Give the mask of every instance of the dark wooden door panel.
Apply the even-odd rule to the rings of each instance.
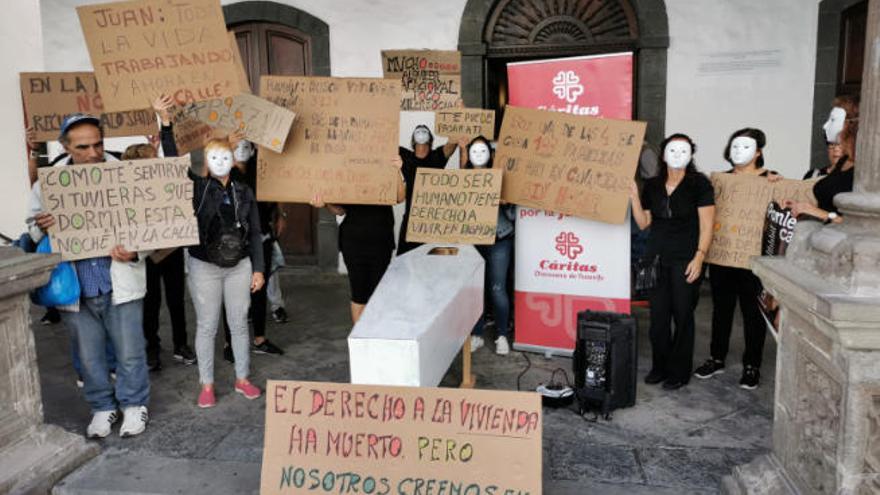
[[[867,22],[867,0],[865,0],[843,11],[841,15],[841,25],[838,80],[838,93],[859,95],[861,91],[862,74],[864,66],[864,62]]]

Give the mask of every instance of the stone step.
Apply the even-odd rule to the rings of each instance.
[[[253,463],[147,456],[116,451],[102,454],[66,477],[53,488],[52,495],[101,495],[120,494],[131,495],[188,494],[204,493],[217,494],[259,494],[260,474],[260,463]]]

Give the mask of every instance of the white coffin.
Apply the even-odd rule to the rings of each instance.
[[[360,384],[413,386],[437,386],[461,348],[483,310],[484,260],[472,245],[454,245],[459,251],[454,255],[429,255],[428,252],[439,245],[427,244],[393,260],[348,339],[350,359],[351,383]]]

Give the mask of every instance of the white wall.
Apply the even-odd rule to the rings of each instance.
[[[697,164],[705,172],[730,168],[721,156],[731,132],[744,127],[757,127],[768,135],[765,166],[791,178],[800,178],[809,167],[818,3],[806,0],[739,0],[733,1],[667,0],[670,36],[667,85],[666,133],[681,132],[689,134],[698,145]]]
[[[0,121],[0,149],[4,150],[3,173],[0,182],[0,197],[3,201],[3,207],[0,211],[0,232],[11,237],[16,237],[26,229],[24,221],[28,211],[29,183],[27,169],[27,155],[19,78],[19,72],[43,70],[40,9],[34,0],[7,0],[4,4],[4,11],[0,19],[0,67],[4,68],[0,76],[0,113],[3,117]]]

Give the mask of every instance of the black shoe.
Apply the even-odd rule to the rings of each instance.
[[[260,345],[252,344],[252,351],[256,354],[270,354],[283,355],[284,351],[280,348],[271,343],[267,338]]]
[[[188,345],[184,344],[184,345],[176,347],[174,350],[173,357],[176,361],[181,362],[184,364],[189,365],[193,364],[197,362],[196,356],[192,350]]]
[[[651,370],[644,378],[645,383],[651,385],[659,383],[665,381],[665,375],[659,371]]]
[[[687,382],[675,380],[669,380],[665,381],[662,386],[663,389],[668,390],[676,390],[685,386]]]
[[[161,369],[161,364],[159,354],[159,349],[148,349],[146,353],[147,355],[147,363],[148,371],[152,372],[157,371]]]
[[[59,311],[55,308],[48,308],[44,316],[40,320],[41,325],[49,325],[56,324],[60,322],[60,315]]]
[[[741,379],[739,383],[741,388],[749,390],[752,390],[758,387],[760,379],[760,373],[757,367],[747,365],[744,368],[743,373]]]
[[[223,350],[223,354],[224,360],[228,361],[230,363],[234,363],[235,361],[234,354],[231,347],[232,346],[226,345]]]
[[[725,367],[724,363],[713,358],[709,358],[694,371],[694,376],[701,379],[707,379],[717,374],[724,373]]]
[[[289,321],[288,315],[283,307],[280,307],[275,310],[272,313],[273,320],[277,323],[285,323]]]

